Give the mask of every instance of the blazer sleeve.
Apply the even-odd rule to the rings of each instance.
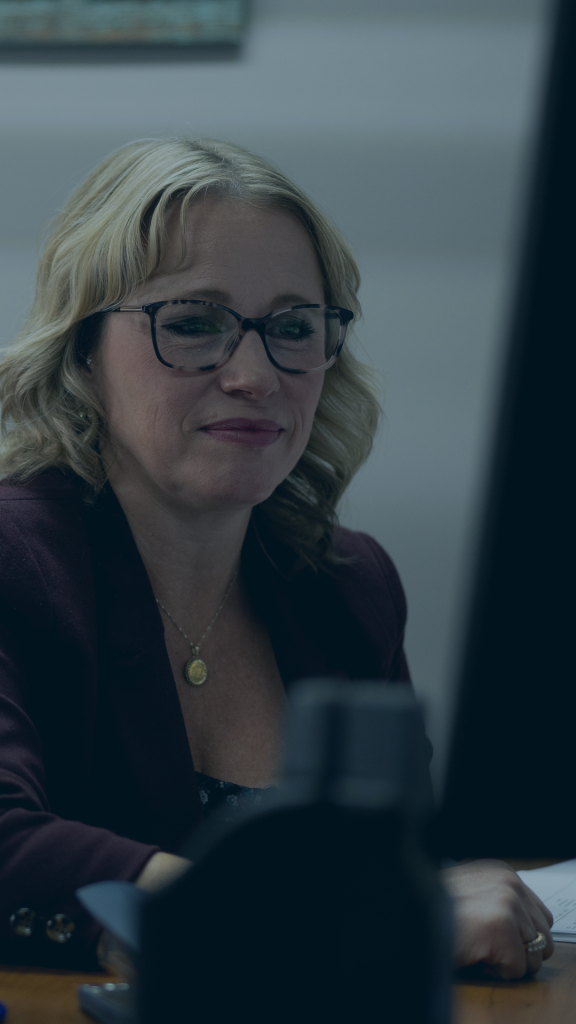
[[[368,535],[362,534],[363,539],[371,552],[375,568],[380,578],[380,586],[386,595],[386,604],[389,602],[395,613],[396,639],[392,652],[392,656],[388,665],[383,665],[383,674],[389,681],[406,682],[412,681],[404,648],[404,640],[407,615],[407,605],[405,593],[397,570],[391,558],[375,539]]]
[[[35,691],[42,693],[43,704],[50,703],[50,690],[57,685],[58,674],[41,659],[58,658],[58,646],[50,639],[54,632],[53,613],[46,598],[45,576],[16,523],[6,524],[6,515],[0,517],[0,717],[0,957],[3,962],[40,963],[57,967],[95,967],[94,951],[99,929],[74,898],[74,891],[87,883],[111,879],[134,880],[152,855],[159,849],[54,813],[49,802],[44,745],[35,714]],[[73,729],[74,713],[66,720],[64,713],[54,717],[50,728],[62,730],[58,738],[64,765],[67,754],[71,793],[77,775],[81,775],[80,748],[88,740]],[[68,942],[53,941],[47,937],[47,924],[58,914],[67,916],[74,926]],[[32,936],[16,935],[10,918],[23,907],[35,914]],[[63,709],[74,700],[64,693]],[[59,695],[53,690],[54,704],[58,707]],[[68,643],[75,644],[72,631]]]
[[[410,675],[404,648],[404,637],[407,614],[406,599],[400,578],[393,562],[387,553],[374,538],[364,533],[338,528],[335,535],[335,549],[344,562],[339,568],[337,587],[342,599],[355,619],[360,622],[374,649],[380,678],[396,682],[410,682]]]

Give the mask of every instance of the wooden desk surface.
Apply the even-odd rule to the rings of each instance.
[[[552,958],[546,962],[537,976],[532,980],[517,982],[472,981],[458,982],[455,986],[454,1024],[576,1024],[576,944],[559,943]],[[22,968],[0,968],[0,998],[8,1008],[6,1024],[88,1024],[89,1019],[77,1008],[76,991],[78,985],[84,983],[102,983],[104,976]]]
[[[516,982],[478,981],[460,981],[455,986],[454,1024],[576,1024],[576,943],[556,943],[555,952],[533,979]]]
[[[0,999],[7,1007],[6,1024],[87,1024],[92,1018],[87,1017],[77,1006],[77,986],[84,983],[100,984],[106,979],[103,974],[84,974],[63,971],[22,967],[0,967]]]

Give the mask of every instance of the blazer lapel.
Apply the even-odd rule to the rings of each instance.
[[[115,729],[154,841],[167,850],[176,850],[188,834],[202,819],[202,808],[181,709],[165,645],[163,626],[147,574],[126,519],[112,491],[107,489],[87,515],[94,569],[99,637],[100,686],[105,693]]]

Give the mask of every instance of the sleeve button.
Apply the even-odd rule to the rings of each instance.
[[[64,914],[54,914],[46,923],[46,934],[49,939],[57,943],[62,944],[69,941],[75,929],[75,925],[73,921]]]
[[[36,924],[36,913],[28,908],[21,908],[10,916],[10,923],[13,933],[20,937],[29,937],[33,934]]]

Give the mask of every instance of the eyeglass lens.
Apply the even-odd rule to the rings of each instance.
[[[238,339],[239,323],[232,314],[221,308],[193,303],[180,302],[160,307],[156,317],[156,343],[162,359],[176,368],[192,370],[208,369],[222,361]],[[332,357],[339,343],[341,323],[338,313],[323,307],[294,309],[277,314],[267,321],[265,335],[268,348],[272,357],[279,366],[292,370],[312,370],[325,365]]]

